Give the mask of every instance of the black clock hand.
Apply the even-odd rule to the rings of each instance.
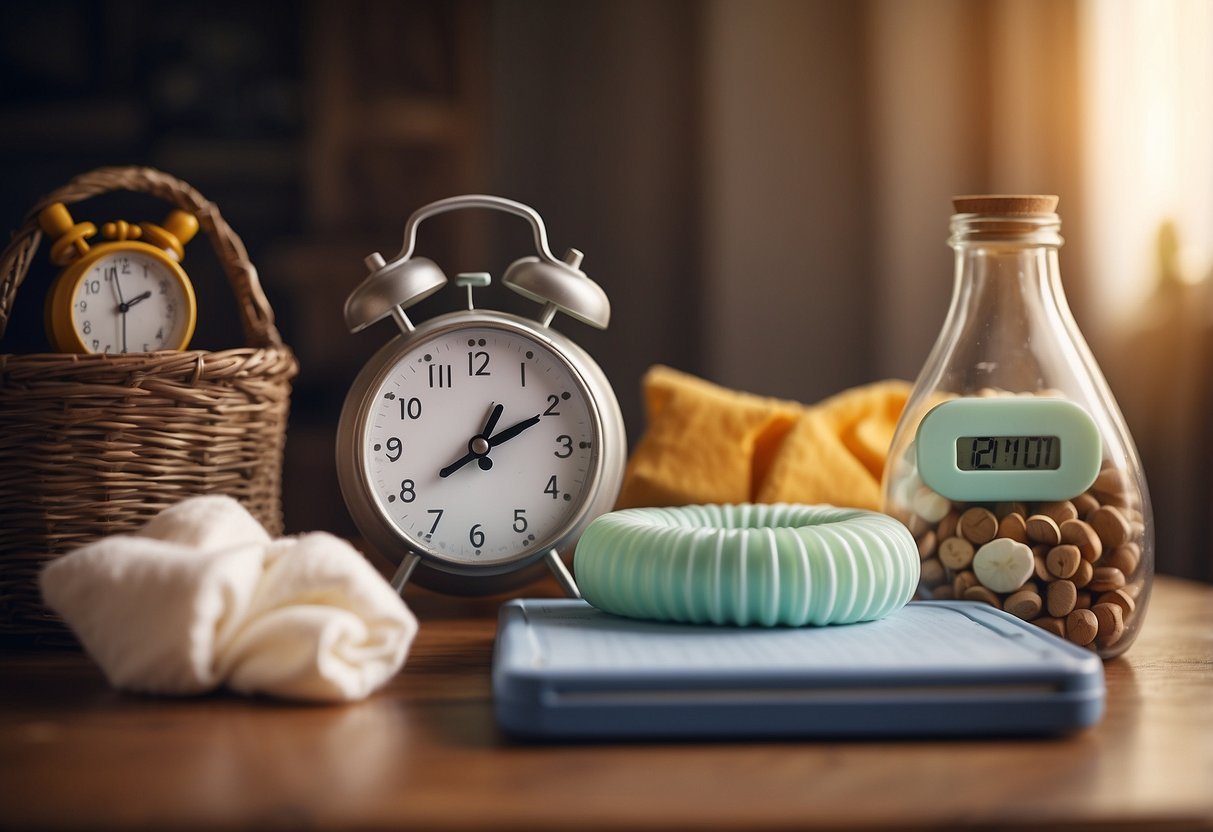
[[[151,296],[152,292],[148,290],[126,302],[120,303],[118,308],[120,312],[125,313],[132,307]]]
[[[441,469],[438,475],[442,478],[446,478],[476,458],[481,455],[471,451],[469,453],[447,466]]]
[[[495,405],[479,435],[486,438],[491,435],[503,411],[503,405],[499,403]]]
[[[470,441],[468,453],[453,463],[440,470],[439,477],[446,478],[462,467],[478,457],[484,457],[490,446],[486,438],[492,431],[503,412],[503,404],[498,403],[493,408],[481,432]]]
[[[536,424],[541,420],[541,416],[537,414],[534,417],[521,421],[493,436],[488,438],[488,444],[490,448],[495,447],[515,437]]]
[[[112,274],[112,281],[119,298],[119,303],[117,310],[122,316],[122,353],[127,353],[127,340],[126,315],[129,305],[124,301],[116,268]]]

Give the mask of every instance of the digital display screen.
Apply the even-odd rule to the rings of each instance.
[[[1058,436],[963,436],[956,439],[956,466],[963,471],[987,470],[996,471],[1044,470],[1058,470],[1061,463],[1061,442]]]

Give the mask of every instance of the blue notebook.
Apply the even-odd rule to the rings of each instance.
[[[539,738],[834,737],[949,736],[1051,734],[1070,732],[1096,723],[1103,713],[1105,692],[1102,662],[1096,655],[987,605],[974,602],[914,602],[880,621],[822,628],[740,628],[645,622],[609,615],[579,600],[518,599],[501,608],[493,665],[494,704],[498,724],[510,734]]]

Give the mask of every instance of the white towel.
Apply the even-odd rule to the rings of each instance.
[[[274,541],[241,505],[227,496],[192,497],[160,513],[135,534],[110,536],[60,558],[42,570],[41,587],[47,605],[61,615],[116,688],[160,694],[197,694],[224,685],[241,692],[315,701],[345,701],[363,698],[394,676],[403,665],[418,622],[396,592],[350,544],[323,531]]]

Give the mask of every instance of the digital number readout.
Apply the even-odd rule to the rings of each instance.
[[[957,467],[963,471],[987,470],[996,471],[1040,470],[1058,470],[1061,463],[1061,444],[1058,436],[963,436],[956,439],[956,455]]]

